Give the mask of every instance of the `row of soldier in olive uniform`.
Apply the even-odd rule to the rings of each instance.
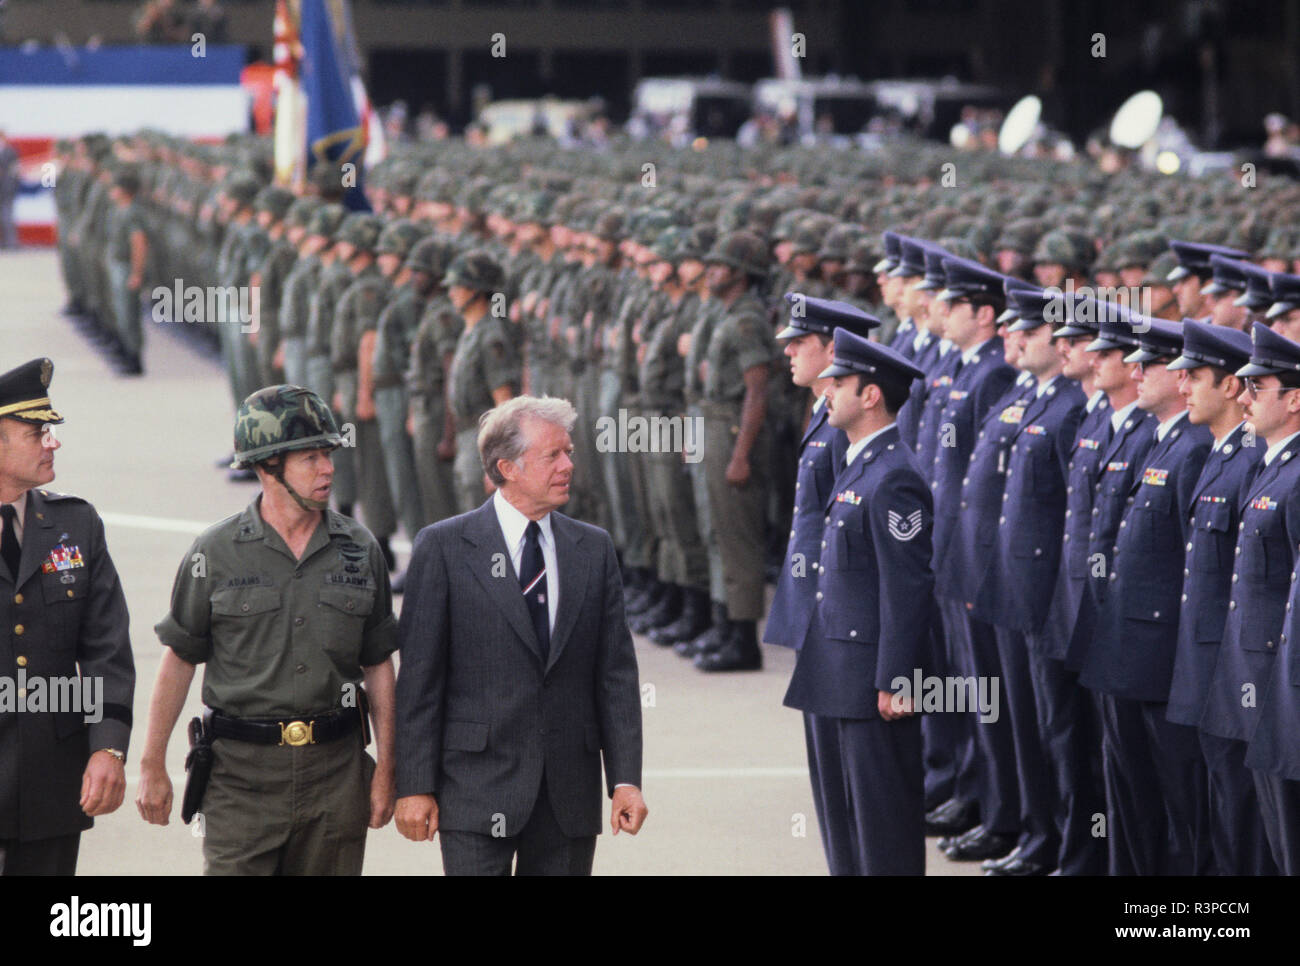
[[[789,553],[821,554],[812,576],[784,571],[766,637],[800,649],[786,703],[804,711],[815,802],[832,873],[923,872],[923,830],[948,833],[939,846],[954,860],[984,859],[986,874],[1293,874],[1300,871],[1300,678],[1295,636],[1299,480],[1292,462],[1300,444],[1300,275],[1258,267],[1243,250],[1196,242],[1170,242],[1175,264],[1167,277],[1187,318],[1177,323],[1142,314],[1140,306],[1037,287],[913,238],[885,232],[881,288],[903,320],[891,345],[921,373],[898,417],[898,437],[916,451],[934,509],[890,492],[853,492],[857,462],[833,469],[846,442],[813,421],[800,462],[799,484],[818,495],[800,504]],[[999,683],[1002,708],[937,701],[914,748],[898,730],[887,743],[845,723],[874,718],[874,688],[901,690],[885,658],[887,606],[880,603],[880,657],[862,673],[851,673],[873,630],[836,583],[820,584],[830,572],[867,566],[860,538],[836,532],[838,503],[891,499],[889,535],[904,544],[923,534],[933,545],[933,573],[919,577],[911,605],[924,622],[931,578],[937,618],[929,654],[922,649],[915,678]],[[782,336],[795,341],[835,331],[835,375],[841,368],[841,327],[857,332],[877,321],[842,309],[820,312],[820,325],[794,317]],[[1222,302],[1236,303],[1251,331],[1213,323]],[[877,582],[870,578],[853,595],[874,596]]]

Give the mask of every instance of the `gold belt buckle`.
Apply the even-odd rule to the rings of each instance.
[[[308,723],[297,720],[287,723],[279,722],[281,733],[280,746],[287,744],[296,747],[308,744],[315,743],[313,734],[314,722]]]

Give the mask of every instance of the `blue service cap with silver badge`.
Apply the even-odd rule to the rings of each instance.
[[[1006,309],[999,315],[996,321],[998,325],[1014,322],[1018,317],[1011,300],[1012,292],[1017,291],[1042,291],[1041,286],[1014,276],[1005,276],[1003,283],[1003,289],[1008,301]]]
[[[809,296],[799,293],[790,292],[785,297],[791,308],[790,315],[786,327],[776,334],[776,339],[793,339],[805,334],[815,334],[832,335],[837,328],[843,328],[867,338],[872,329],[879,327],[882,323],[879,319],[846,302]]]
[[[1300,345],[1274,331],[1262,322],[1255,322],[1251,330],[1252,350],[1248,363],[1236,371],[1235,375],[1242,377],[1257,377],[1267,375],[1279,375],[1289,373],[1300,373]]]
[[[936,298],[945,302],[968,296],[981,294],[994,296],[1000,299],[1004,297],[1004,275],[977,262],[963,258],[951,256],[944,258],[945,286]]]
[[[1212,276],[1211,256],[1215,254],[1243,260],[1249,260],[1249,253],[1222,245],[1176,240],[1169,240],[1169,246],[1178,260],[1178,265],[1173,268],[1165,278],[1169,281],[1175,281],[1193,274],[1204,280]]]
[[[1139,348],[1123,358],[1125,363],[1147,363],[1156,362],[1162,359],[1171,360],[1181,355],[1184,343],[1182,323],[1156,318],[1146,319],[1147,323],[1146,328],[1134,327],[1138,334]]]
[[[1210,256],[1212,272],[1212,281],[1201,288],[1202,294],[1220,295],[1228,291],[1244,292],[1247,284],[1247,278],[1244,268],[1247,263],[1216,253]]]
[[[882,234],[882,243],[885,256],[873,266],[873,270],[876,274],[887,273],[893,270],[898,264],[901,258],[900,247],[900,237],[895,231],[885,230]]]
[[[916,284],[916,289],[922,291],[938,291],[944,288],[946,276],[943,260],[953,257],[951,253],[933,242],[921,242],[924,253],[925,272],[923,282]]]
[[[1238,262],[1245,276],[1246,285],[1245,292],[1233,301],[1234,306],[1245,307],[1254,312],[1262,311],[1268,308],[1273,302],[1270,283],[1270,272],[1262,267],[1248,262]]]
[[[825,378],[861,374],[891,378],[905,385],[925,374],[905,358],[887,346],[871,341],[844,328],[837,328],[834,334],[834,356],[832,364],[820,373],[818,378]]]
[[[1273,301],[1266,313],[1266,319],[1274,319],[1300,307],[1300,276],[1281,272],[1272,272],[1269,277],[1270,289]]]
[[[1139,333],[1150,324],[1151,320],[1117,303],[1091,300],[1091,308],[1094,312],[1099,327],[1097,336],[1084,350],[1092,352],[1120,349],[1127,351],[1139,348],[1140,344]]]
[[[1213,366],[1233,372],[1248,363],[1252,349],[1251,336],[1246,332],[1188,318],[1183,320],[1183,347],[1181,355],[1167,366],[1171,370],[1188,370],[1204,366]]]
[[[1062,303],[1063,321],[1053,332],[1053,338],[1096,337],[1100,331],[1100,319],[1112,303],[1100,302],[1093,297],[1076,292],[1063,293],[1066,297]]]
[[[925,261],[923,244],[918,240],[907,236],[899,235],[900,254],[898,263],[888,274],[892,277],[919,277],[925,275]]]
[[[1074,292],[1066,292],[1057,287],[1045,289],[1030,290],[1024,289],[1013,289],[1008,292],[1008,310],[1016,321],[1007,328],[1009,332],[1030,331],[1045,325],[1067,325],[1071,315],[1066,301],[1080,297]]]

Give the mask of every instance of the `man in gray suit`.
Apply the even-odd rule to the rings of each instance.
[[[614,832],[636,834],[648,813],[641,795],[642,736],[637,661],[624,617],[621,575],[613,544],[607,532],[555,512],[569,500],[575,411],[566,400],[523,396],[497,406],[483,417],[477,441],[482,464],[498,491],[477,509],[421,529],[414,546],[399,627],[401,662],[397,688],[397,826],[408,839],[427,842],[439,831],[446,874],[509,874],[517,857],[516,874],[590,874],[601,817],[600,786],[602,752]]]

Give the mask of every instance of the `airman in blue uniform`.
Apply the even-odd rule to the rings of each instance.
[[[1214,439],[1206,427],[1187,423],[1186,399],[1179,391],[1179,375],[1166,368],[1183,351],[1182,324],[1152,318],[1140,334],[1140,348],[1123,360],[1137,365],[1138,407],[1158,420],[1154,443],[1127,494],[1111,561],[1108,590],[1099,606],[1096,634],[1081,671],[1080,682],[1100,695],[1106,729],[1103,745],[1108,811],[1107,837],[1115,870],[1140,874],[1209,874],[1212,865],[1203,814],[1196,814],[1197,797],[1192,789],[1198,779],[1199,748],[1193,732],[1170,725],[1165,714],[1177,636],[1183,564],[1192,494]]]
[[[1264,447],[1244,420],[1244,411],[1237,401],[1243,382],[1233,374],[1250,360],[1251,342],[1249,334],[1193,320],[1184,321],[1184,351],[1168,368],[1187,372],[1180,389],[1188,401],[1188,422],[1208,428],[1215,441],[1191,496],[1176,650],[1170,681],[1166,717],[1172,729],[1190,729],[1200,753],[1197,761],[1182,763],[1188,775],[1182,790],[1193,798],[1192,813],[1205,816],[1204,827],[1197,830],[1208,836],[1216,873],[1223,875],[1248,874],[1257,863],[1242,862],[1240,845],[1224,828],[1210,821],[1209,780],[1205,765],[1212,752],[1197,729],[1224,630],[1233,583],[1234,550],[1240,523],[1240,495],[1255,475]],[[1194,854],[1203,854],[1206,844],[1198,840]]]
[[[785,296],[792,307],[788,323],[777,335],[790,362],[792,381],[798,386],[811,389],[816,399],[800,444],[792,521],[785,557],[764,631],[764,642],[800,649],[816,613],[816,596],[826,505],[832,496],[836,473],[842,468],[849,443],[843,431],[830,425],[824,393],[832,381],[819,376],[834,359],[833,333],[841,327],[865,338],[880,324],[876,318],[846,303],[792,293]],[[838,726],[835,719],[804,712],[804,724],[814,803],[831,874],[853,874],[857,861],[849,846],[849,818],[843,793],[843,775],[839,765]],[[834,835],[827,833],[832,825],[843,831]],[[819,765],[826,765],[828,773],[820,772]]]
[[[938,595],[952,672],[992,681],[1000,676],[996,644],[991,625],[972,616],[956,585],[950,545],[961,511],[962,487],[984,418],[1015,381],[1016,371],[1006,363],[1002,339],[996,335],[996,320],[1006,306],[1002,275],[975,262],[946,256],[942,261],[946,286],[935,299],[943,305],[945,333],[955,347],[952,382],[943,389],[934,431],[931,486],[935,505],[934,562]],[[974,710],[965,715],[978,749],[983,778],[980,790],[981,822],[973,830],[940,843],[950,857],[965,860],[993,858],[1011,852],[1019,829],[1018,796],[1015,785],[1015,762],[1009,722],[1001,717],[977,722]],[[922,445],[929,439],[923,426]],[[927,405],[927,416],[936,409]]]
[[[825,532],[818,570],[817,611],[800,653],[784,704],[836,721],[844,797],[848,804],[850,844],[832,843],[827,852],[851,849],[857,874],[920,874],[924,873],[923,777],[920,723],[911,683],[926,672],[933,588],[931,568],[932,499],[912,453],[900,440],[894,419],[907,394],[908,383],[921,372],[893,351],[840,328],[834,335],[834,363],[820,374],[835,381],[827,394],[830,424],[848,435],[847,462],[824,509]],[[832,765],[818,761],[822,776],[831,773]]]
[[[1245,763],[1246,747],[1258,723],[1258,708],[1281,637],[1296,556],[1292,548],[1300,544],[1300,427],[1300,381],[1293,366],[1300,364],[1300,347],[1257,322],[1252,329],[1253,348],[1249,363],[1236,372],[1247,381],[1241,400],[1249,426],[1266,448],[1253,479],[1246,482],[1238,503],[1240,515],[1227,617],[1215,666],[1206,690],[1205,707],[1200,720],[1201,741],[1209,773],[1212,835],[1235,845],[1234,865],[1255,874],[1273,874],[1277,867],[1266,845],[1256,786]]]
[[[1249,260],[1249,253],[1227,246],[1171,239],[1169,246],[1179,262],[1167,275],[1167,280],[1174,283],[1172,289],[1178,301],[1179,310],[1184,317],[1200,318],[1209,314],[1210,306],[1205,298],[1202,290],[1212,276],[1211,256],[1216,254],[1236,259]]]
[[[993,549],[997,565],[986,568],[974,563],[975,572],[988,574],[972,613],[993,623],[1002,667],[1003,704],[1010,716],[1019,796],[1021,831],[1016,847],[1006,858],[985,862],[987,875],[1043,875],[1058,868],[1066,814],[1051,763],[1054,750],[1044,739],[1049,730],[1039,719],[1036,681],[1043,679],[1043,659],[1027,647],[1026,633],[1041,628],[1059,569],[1068,459],[1086,400],[1076,381],[1061,376],[1064,359],[1054,343],[1052,321],[1064,319],[1066,295],[1024,286],[1008,288],[1008,311],[1013,317],[1006,340],[1017,347],[1017,364],[1030,378],[1029,394],[1010,412],[998,417],[1010,430],[1001,456],[1006,468],[1000,504],[991,509],[999,521]],[[998,602],[991,612],[979,597]]]
[[[1260,816],[1275,864],[1283,875],[1300,875],[1300,744],[1300,656],[1296,649],[1296,613],[1300,608],[1300,598],[1296,598],[1296,555],[1291,553],[1292,545],[1300,546],[1291,514],[1300,498],[1294,469],[1282,468],[1273,479],[1268,474],[1277,462],[1296,451],[1296,436],[1274,439],[1264,434],[1270,445],[1242,521],[1242,542],[1269,525],[1256,522],[1256,514],[1277,516],[1286,512],[1286,537],[1281,546],[1268,547],[1265,563],[1270,569],[1286,555],[1291,558],[1291,584],[1283,612],[1281,633],[1267,633],[1264,651],[1246,659],[1253,676],[1244,679],[1256,685],[1258,697],[1257,723],[1245,754],[1245,765],[1253,772]],[[1300,385],[1300,346],[1256,324],[1254,353],[1250,364],[1238,372],[1247,376],[1248,420],[1268,424],[1273,413],[1262,413],[1270,403],[1287,415],[1286,424],[1273,435],[1279,437],[1293,429],[1300,401],[1291,390]],[[1253,608],[1246,608],[1244,620],[1253,624]],[[1248,558],[1244,550],[1238,565],[1244,572]],[[1271,494],[1281,485],[1275,506]],[[1257,371],[1269,368],[1269,377]],[[1287,464],[1300,462],[1292,457]]]

